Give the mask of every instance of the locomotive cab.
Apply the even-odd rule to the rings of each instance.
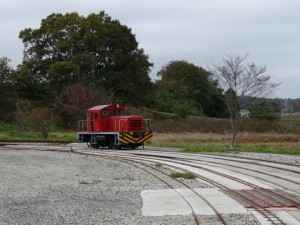
[[[139,146],[144,145],[145,142],[149,142],[153,136],[151,129],[151,121],[147,119],[144,119],[140,116],[124,116],[125,107],[117,104],[118,105],[101,105],[93,107],[87,110],[87,119],[84,121],[79,121],[78,125],[78,129],[77,137],[79,142],[87,142],[91,146],[95,148],[103,147],[116,148],[128,147],[133,149]]]
[[[87,110],[87,131],[90,132],[111,132],[115,131],[113,125],[111,124],[116,118],[124,115],[124,106],[116,105],[102,105],[100,106],[96,106]]]

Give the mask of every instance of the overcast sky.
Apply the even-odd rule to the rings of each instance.
[[[152,79],[157,79],[156,74],[161,67],[171,61],[178,60],[184,60],[207,69],[212,63],[219,64],[224,56],[237,54],[242,55],[249,53],[248,60],[262,66],[267,65],[268,74],[274,76],[272,82],[281,82],[280,90],[276,91],[273,97],[288,98],[300,98],[300,0],[294,0],[0,0],[0,57],[5,56],[12,60],[12,67],[21,64],[24,46],[18,36],[19,32],[25,28],[38,28],[42,19],[53,13],[77,12],[81,15],[86,16],[91,13],[97,13],[103,10],[114,19],[118,19],[123,24],[131,28],[139,43],[139,47],[144,49],[154,66],[150,75]]]

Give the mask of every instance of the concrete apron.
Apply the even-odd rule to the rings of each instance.
[[[192,213],[191,209],[185,200],[181,196],[188,200],[197,215],[214,215],[214,212],[206,202],[189,189],[167,189],[165,190],[145,190],[141,192],[141,194],[143,201],[142,215],[147,216],[153,216],[176,215],[188,215]],[[221,213],[247,213],[247,211],[244,207],[234,200],[227,196],[217,189],[206,188],[208,189],[194,189],[197,193],[209,202]]]
[[[177,215],[188,215],[192,214],[191,208],[183,198],[184,197],[189,203],[193,208],[194,212],[198,215],[215,215],[214,211],[211,208],[206,202],[189,189],[167,189],[163,190],[144,190],[140,193],[143,200],[142,215],[145,216],[154,216]],[[214,206],[217,211],[222,214],[243,214],[252,213],[263,225],[267,225],[272,224],[268,220],[259,214],[259,213],[252,210],[248,210],[243,206],[239,203],[233,199],[229,197],[219,190],[214,188],[205,188],[201,189],[193,189],[207,201]],[[287,212],[282,211],[280,212],[275,212],[275,214],[288,224],[298,224],[299,221],[297,220]]]

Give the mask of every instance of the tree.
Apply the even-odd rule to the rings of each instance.
[[[253,62],[246,64],[245,61],[248,55],[246,54],[245,56],[241,56],[235,55],[225,57],[220,65],[214,65],[211,72],[220,85],[225,91],[225,96],[227,107],[229,111],[231,123],[231,131],[232,135],[231,142],[231,148],[235,148],[236,145],[241,135],[238,135],[241,129],[246,122],[247,118],[241,116],[240,112],[243,101],[246,96],[259,97],[265,97],[273,93],[275,89],[280,85],[278,84],[270,82],[271,76],[266,74],[266,66],[258,66]]]
[[[52,129],[53,125],[53,113],[51,109],[47,107],[41,107],[43,108],[38,108],[34,110],[26,117],[25,122],[27,125],[35,130],[40,131],[43,138],[47,139],[49,134]]]
[[[110,104],[113,99],[113,95],[108,91],[103,88],[97,89],[90,87],[85,86],[80,83],[76,83],[65,87],[65,90],[60,93],[55,94],[55,100],[53,104],[54,112],[56,116],[60,118],[64,127],[72,128],[76,127],[78,121],[84,119],[86,115],[86,110],[91,107],[102,104]]]
[[[15,99],[16,95],[13,89],[13,76],[15,72],[13,68],[10,65],[11,60],[6,57],[1,57],[0,60],[0,107],[0,120],[4,120],[5,121],[14,119],[12,113],[15,109]]]
[[[12,76],[14,72],[14,69],[10,66],[11,60],[6,57],[1,57],[0,60],[0,83],[3,84],[11,84],[12,82]]]
[[[279,114],[276,114],[276,108],[278,108],[278,104],[277,106],[276,103],[272,103],[270,100],[264,99],[258,99],[251,103],[250,108],[251,117],[254,118],[261,120],[267,120],[272,121],[278,118],[279,118]],[[280,105],[279,106],[280,108]]]
[[[158,74],[161,78],[161,80],[155,83],[158,88],[157,94],[162,95],[169,96],[171,100],[168,109],[172,109],[175,99],[178,103],[174,110],[176,111],[184,112],[183,111],[196,113],[201,114],[205,114],[212,117],[216,117],[220,116],[222,109],[222,93],[215,82],[211,78],[210,73],[202,68],[185,61],[172,61],[162,67]],[[161,102],[157,105],[162,105],[166,107],[168,99],[155,98]]]
[[[20,70],[31,81],[37,82],[39,90],[43,95],[49,95],[53,89],[61,92],[65,86],[76,83],[81,83],[86,86],[94,85],[112,90],[120,101],[136,104],[144,101],[143,97],[145,93],[151,86],[151,82],[148,74],[152,65],[148,60],[148,56],[144,54],[143,49],[139,48],[135,36],[127,26],[120,24],[119,20],[114,20],[102,11],[97,14],[93,13],[86,17],[80,16],[77,12],[64,14],[54,13],[41,21],[41,26],[37,29],[28,28],[21,31],[19,35],[25,46],[24,55],[24,59]]]

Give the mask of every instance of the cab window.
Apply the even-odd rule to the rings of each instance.
[[[110,115],[113,116],[117,115],[116,114],[115,110],[111,110],[111,111]]]
[[[123,110],[119,110],[118,113],[119,116],[123,116],[124,115],[124,111]]]
[[[108,116],[108,111],[107,110],[103,110],[102,113],[102,117],[105,118]]]

